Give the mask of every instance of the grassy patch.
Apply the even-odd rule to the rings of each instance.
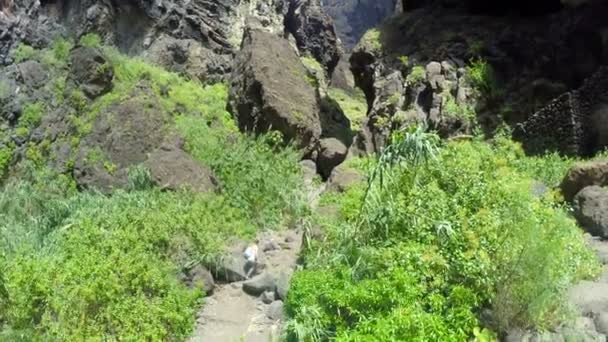
[[[329,96],[333,99],[337,101],[344,113],[351,122],[351,128],[354,132],[360,130],[361,126],[367,115],[367,103],[364,94],[360,91],[352,95],[347,93],[343,90],[338,88],[330,88],[328,91]]]

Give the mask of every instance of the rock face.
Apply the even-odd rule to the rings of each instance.
[[[310,148],[316,144],[321,135],[320,112],[316,90],[309,80],[310,76],[293,49],[286,40],[278,39],[273,35],[257,30],[250,30],[244,40],[243,47],[235,60],[235,67],[230,80],[229,108],[237,120],[240,128],[244,130],[259,132],[266,132],[272,128],[281,132],[288,139],[294,139],[300,147]]]
[[[331,18],[324,12],[319,0],[309,0],[307,1],[291,1],[288,13],[285,21],[287,31],[293,35],[296,41],[299,50],[308,52],[311,55],[325,67],[327,71],[331,74],[340,59],[341,52],[337,36]]]
[[[338,41],[331,19],[320,10],[319,0],[292,1],[280,0],[251,1],[231,0],[204,1],[169,0],[97,1],[92,0],[74,1],[60,0],[54,1],[15,0],[11,10],[4,10],[0,22],[0,64],[9,64],[13,61],[8,52],[22,42],[39,48],[49,46],[54,39],[69,32],[79,36],[91,32],[98,33],[105,42],[112,44],[129,53],[144,53],[151,60],[206,81],[218,81],[230,72],[233,55],[240,47],[245,27],[253,27],[281,37],[287,33],[295,37],[299,48],[313,56],[329,70],[333,69],[339,57]]]
[[[603,186],[608,185],[608,161],[598,161],[594,162],[580,163],[573,166],[568,172],[562,181],[560,187],[564,198],[568,201],[572,201],[575,195],[585,187],[596,185],[597,186]]]
[[[328,181],[328,189],[332,191],[343,192],[347,191],[351,187],[356,184],[360,183],[364,181],[363,175],[359,172],[342,164],[333,170],[330,177]]]
[[[608,190],[598,186],[591,186],[583,189],[574,197],[573,207],[576,218],[583,228],[593,235],[608,239]]]

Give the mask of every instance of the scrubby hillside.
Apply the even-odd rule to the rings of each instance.
[[[43,68],[52,78],[47,84],[56,86],[39,92],[46,100],[29,104],[13,128],[4,127],[2,148],[4,184],[0,201],[0,258],[2,274],[0,305],[3,338],[28,340],[129,339],[173,340],[187,337],[192,330],[195,314],[203,295],[203,284],[186,286],[189,270],[201,263],[206,264],[221,256],[225,247],[238,238],[253,238],[259,229],[280,227],[305,214],[300,182],[299,155],[295,150],[276,146],[277,138],[272,135],[253,137],[240,133],[225,108],[227,93],[225,85],[204,86],[138,60],[126,57],[109,48],[90,47],[88,51],[110,56],[105,65],[115,73],[112,90],[91,101],[78,89],[66,87],[66,79],[72,76],[66,66],[71,54],[69,41],[56,41],[54,50],[35,50],[25,46],[20,47],[18,68],[27,65]],[[183,137],[183,142],[154,140],[156,131]],[[214,182],[202,188],[202,171],[212,175]],[[96,45],[96,36],[85,36],[80,44]],[[148,155],[136,161],[138,151],[149,144]],[[109,194],[81,191],[88,188],[105,190]]]
[[[482,1],[377,1],[261,0],[60,1],[0,0],[0,341],[266,341],[606,341],[608,330],[608,133],[608,45],[605,1],[565,2],[501,2],[494,9]],[[347,55],[337,36],[345,37]]]

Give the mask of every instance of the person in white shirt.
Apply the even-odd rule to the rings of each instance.
[[[257,244],[250,244],[246,249],[243,254],[243,255],[246,260],[245,268],[246,272],[246,278],[249,279],[254,272],[255,272],[258,258],[258,248]]]

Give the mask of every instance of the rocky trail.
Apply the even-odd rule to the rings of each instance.
[[[284,321],[283,308],[291,276],[298,266],[298,259],[303,241],[303,227],[274,232],[264,232],[257,236],[259,255],[255,273],[247,280],[245,270],[245,260],[242,255],[246,247],[244,243],[233,246],[230,255],[215,272],[225,283],[216,286],[211,296],[205,299],[205,303],[198,315],[196,329],[189,342],[207,341],[230,342],[236,341],[255,342],[265,342],[278,341]],[[325,186],[314,186],[313,179],[315,172],[312,163],[301,162],[304,170],[308,201],[311,208],[316,207],[318,199]]]

